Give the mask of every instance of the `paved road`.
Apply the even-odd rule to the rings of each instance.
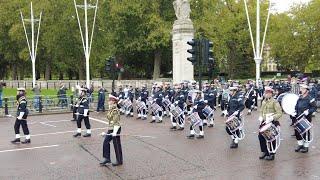
[[[102,146],[103,138],[98,135],[107,127],[103,122],[104,117],[103,113],[91,113],[93,134],[92,138],[72,138],[76,126],[75,122],[69,121],[71,114],[39,116],[30,117],[29,124],[32,135],[32,143],[28,145],[13,145],[8,142],[14,137],[13,126],[14,118],[0,118],[0,130],[0,179],[125,179],[228,179],[320,179],[320,153],[319,130],[318,114],[314,120],[315,140],[312,142],[309,153],[305,154],[293,152],[297,142],[290,136],[293,131],[289,124],[288,116],[283,116],[281,120],[282,140],[281,145],[277,153],[276,160],[271,162],[257,159],[260,153],[257,135],[257,111],[250,116],[245,115],[246,138],[240,142],[238,149],[229,149],[230,140],[225,131],[224,118],[216,116],[215,128],[205,128],[205,139],[199,140],[190,140],[185,137],[188,133],[187,127],[184,131],[169,131],[171,125],[169,119],[165,118],[163,124],[150,124],[149,121],[145,121],[122,117],[123,130],[122,142],[124,158],[124,165],[120,167],[100,167],[99,162],[102,158]],[[114,153],[111,160],[115,160]]]

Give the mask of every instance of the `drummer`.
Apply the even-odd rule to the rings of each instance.
[[[282,113],[280,105],[273,97],[274,90],[270,87],[265,87],[264,100],[263,100],[260,112],[259,121],[260,121],[260,125],[259,129],[268,124],[271,123],[278,127],[280,126],[279,119],[282,115]],[[275,156],[275,153],[269,153],[268,149],[267,148],[267,143],[265,139],[260,132],[258,136],[260,144],[260,147],[262,154],[259,158],[260,159],[270,160],[274,160]],[[276,145],[276,140],[275,139],[272,143],[272,147]],[[271,117],[267,115],[272,114]]]
[[[227,113],[228,117],[232,116],[233,114],[241,121],[242,121],[241,116],[240,118],[241,112],[242,111],[243,111],[245,107],[244,104],[244,98],[240,91],[238,89],[238,84],[235,84],[234,82],[233,86],[229,87],[230,93],[230,95],[227,109]],[[230,128],[226,127],[226,132],[230,135],[232,139],[232,144],[231,142],[230,148],[238,148],[238,145],[240,138],[239,139],[241,132],[240,130],[236,130],[235,133],[233,133],[228,129]]]
[[[202,93],[201,91],[197,90],[194,91],[197,93],[194,103],[195,105],[192,111],[192,113],[198,113],[199,117],[200,117],[201,121],[198,126],[199,126],[199,130],[200,132],[198,136],[195,138],[200,139],[204,138],[204,133],[203,122],[206,118],[203,113],[202,111],[206,105],[203,98]],[[195,136],[195,128],[193,124],[191,124],[190,127],[190,135],[187,136],[188,139],[193,139]]]
[[[310,123],[312,120],[312,115],[316,110],[316,103],[315,99],[310,96],[309,93],[309,87],[305,84],[301,84],[300,87],[300,94],[299,98],[295,107],[296,112],[295,117],[295,122],[300,119],[301,116],[305,116],[305,117]],[[309,129],[302,137],[301,135],[296,129],[295,131],[295,135],[297,140],[298,146],[295,150],[295,152],[299,152],[306,153],[308,152],[308,148],[312,138]]]

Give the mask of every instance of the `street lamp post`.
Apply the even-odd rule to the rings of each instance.
[[[82,5],[77,5],[76,0],[74,0],[74,4],[78,21],[78,23],[80,31],[82,43],[86,61],[86,80],[87,88],[90,88],[90,67],[89,69],[90,64],[89,60],[90,58],[91,48],[94,30],[96,17],[97,13],[98,5],[99,0],[97,0],[95,5],[91,5],[87,3],[87,0],[84,0],[84,4]],[[91,36],[89,37],[88,18],[88,9],[93,9],[95,10],[94,15],[93,23],[91,32]],[[78,11],[78,8],[84,9],[84,17],[85,15],[84,24],[84,32],[85,36],[83,36],[83,31],[82,29]],[[90,38],[90,42],[89,43],[89,38]]]
[[[35,88],[36,80],[35,64],[37,53],[37,49],[39,37],[41,21],[42,13],[42,11],[41,11],[39,19],[35,19],[33,10],[32,1],[31,4],[31,10],[30,15],[31,13],[31,18],[29,19],[24,19],[22,12],[20,10],[20,14],[27,42],[30,56],[32,63],[32,80],[33,78],[32,84]],[[31,46],[30,44],[27,31],[26,29],[25,22],[30,22],[31,26]],[[36,35],[35,34],[35,23],[38,22],[38,30]],[[35,35],[36,37],[36,41],[35,39]]]

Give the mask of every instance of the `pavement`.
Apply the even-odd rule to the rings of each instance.
[[[239,149],[230,149],[230,138],[225,131],[225,118],[220,117],[221,110],[217,110],[215,117],[215,127],[211,128],[205,127],[205,139],[186,139],[189,132],[187,123],[184,131],[170,131],[171,124],[169,118],[164,118],[164,122],[160,124],[149,124],[150,118],[144,121],[133,118],[121,117],[122,129],[122,134],[121,138],[124,158],[124,165],[116,167],[100,167],[99,162],[102,158],[102,148],[103,138],[99,134],[108,128],[104,121],[105,117],[104,113],[91,113],[92,137],[88,138],[81,137],[77,138],[72,137],[76,129],[76,123],[70,121],[72,114],[61,114],[38,116],[32,116],[28,120],[32,143],[26,145],[22,144],[14,145],[10,143],[14,136],[13,126],[15,118],[0,118],[0,179],[28,179],[32,180],[43,179],[124,179],[129,180],[142,179],[155,180],[162,179],[166,180],[203,179],[238,179],[320,179],[320,168],[319,163],[320,159],[319,124],[319,115],[313,118],[314,140],[311,144],[307,154],[293,152],[297,142],[291,135],[294,129],[289,126],[290,122],[288,115],[283,115],[281,119],[281,144],[274,161],[259,160],[260,151],[258,137],[258,111],[249,116],[244,114],[246,138],[239,142]],[[111,145],[112,161],[115,161],[113,146]]]

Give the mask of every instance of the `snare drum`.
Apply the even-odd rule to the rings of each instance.
[[[294,122],[293,126],[299,133],[301,135],[305,134],[306,132],[312,128],[312,124],[304,117],[303,117],[295,123]]]
[[[120,99],[118,103],[119,106],[122,107],[124,106],[124,99]]]
[[[213,117],[214,110],[209,106],[206,106],[202,111],[205,117],[208,119]]]
[[[125,108],[128,109],[132,108],[132,103],[130,99],[125,99],[123,103]]]
[[[267,142],[272,142],[277,139],[277,138],[280,134],[278,129],[274,124],[270,123],[267,124],[261,127],[259,131],[263,137],[264,137]]]
[[[137,106],[137,110],[141,111],[142,110],[146,108],[145,103],[142,101],[137,101],[136,106]]]
[[[235,116],[230,116],[226,121],[226,126],[229,128],[230,132],[234,132],[240,128],[241,127],[241,123],[240,119]]]
[[[177,118],[181,115],[182,115],[183,112],[180,107],[171,107],[170,112],[175,118]]]
[[[163,104],[165,108],[169,109],[171,104],[171,101],[168,99],[163,99]]]
[[[153,103],[150,107],[151,113],[152,111],[154,115],[157,115],[159,111],[163,110],[162,109],[157,103]]]
[[[192,126],[196,126],[200,124],[202,121],[197,112],[192,113],[189,117],[190,121],[192,125]]]

